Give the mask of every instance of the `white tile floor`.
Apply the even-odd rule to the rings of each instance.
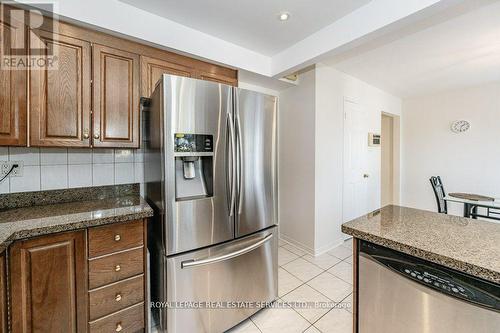
[[[277,302],[278,306],[261,310],[250,318],[229,331],[227,333],[303,333],[352,333],[352,241],[350,240],[325,254],[316,257],[308,254],[292,245],[280,240],[278,259],[279,268],[278,275],[279,298]],[[289,302],[321,302],[321,306],[303,308],[298,304],[293,304]]]

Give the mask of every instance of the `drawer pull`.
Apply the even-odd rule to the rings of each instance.
[[[121,322],[117,324],[116,327],[115,331],[118,332],[122,331],[123,327],[122,328]]]
[[[122,298],[121,294],[116,294],[115,298],[116,302],[118,302],[122,300]]]
[[[116,265],[115,268],[115,272],[119,272],[121,270],[121,266],[120,265]]]
[[[120,241],[121,240],[121,236],[118,234],[117,233],[114,237],[115,242],[116,241]]]

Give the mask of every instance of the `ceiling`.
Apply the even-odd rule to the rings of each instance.
[[[289,47],[317,31],[370,2],[371,0],[240,0],[134,0],[119,0],[122,2],[189,27],[238,45],[264,55],[271,56]],[[290,13],[290,19],[286,22],[279,22],[278,17],[279,13],[285,11]]]
[[[500,81],[500,2],[496,2],[441,23],[409,35],[398,40],[371,49],[363,53],[352,54],[348,59],[331,59],[323,62],[340,70],[402,98],[422,95],[495,81]]]

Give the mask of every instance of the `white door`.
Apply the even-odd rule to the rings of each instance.
[[[368,213],[369,208],[368,195],[368,180],[369,174],[367,173],[368,167],[368,123],[369,121],[367,112],[358,104],[344,99],[344,175],[343,198],[343,222],[347,222],[364,214]]]

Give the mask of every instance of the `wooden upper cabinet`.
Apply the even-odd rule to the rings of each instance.
[[[53,65],[40,68],[35,67],[30,69],[30,145],[35,146],[51,146],[86,147],[90,146],[91,92],[91,48],[90,43],[77,39],[38,30],[30,32],[30,48],[46,49],[44,56],[48,63],[51,63],[50,57],[54,57]]]
[[[0,145],[19,146],[25,146],[27,142],[26,130],[27,126],[27,105],[26,101],[27,81],[27,70],[23,67],[17,67],[14,69],[0,68]],[[10,50],[15,49],[19,49],[21,54],[26,54],[27,47],[26,38],[26,28],[12,26],[4,22],[4,18],[0,18],[0,31],[1,47],[0,54],[3,62],[4,56],[12,55]]]
[[[196,66],[196,72],[195,77],[204,80],[216,82],[234,86],[238,85],[237,71],[229,68],[223,67],[216,65],[207,63],[203,63],[203,65]]]
[[[141,96],[146,97],[150,97],[157,83],[163,74],[169,74],[188,77],[192,77],[193,69],[185,66],[180,65],[166,61],[144,56],[141,56]]]
[[[145,56],[141,56],[141,96],[149,98],[162,74],[169,74],[194,78],[221,83],[236,86],[237,84],[237,78],[236,71],[196,60],[186,58],[182,59],[185,64],[179,64],[165,60],[162,60]]]
[[[100,45],[94,45],[93,50],[93,94],[94,98],[93,119],[93,146],[98,147],[112,147],[139,148],[139,89],[140,57],[136,54]]]
[[[10,266],[11,320],[11,329],[13,333],[46,332],[87,332],[87,271],[85,241],[85,231],[78,231],[40,237],[16,242],[10,247]]]
[[[196,77],[203,80],[215,82],[233,86],[237,86],[238,82],[237,78],[235,77],[228,76],[217,74],[206,72],[197,72],[197,73]]]

